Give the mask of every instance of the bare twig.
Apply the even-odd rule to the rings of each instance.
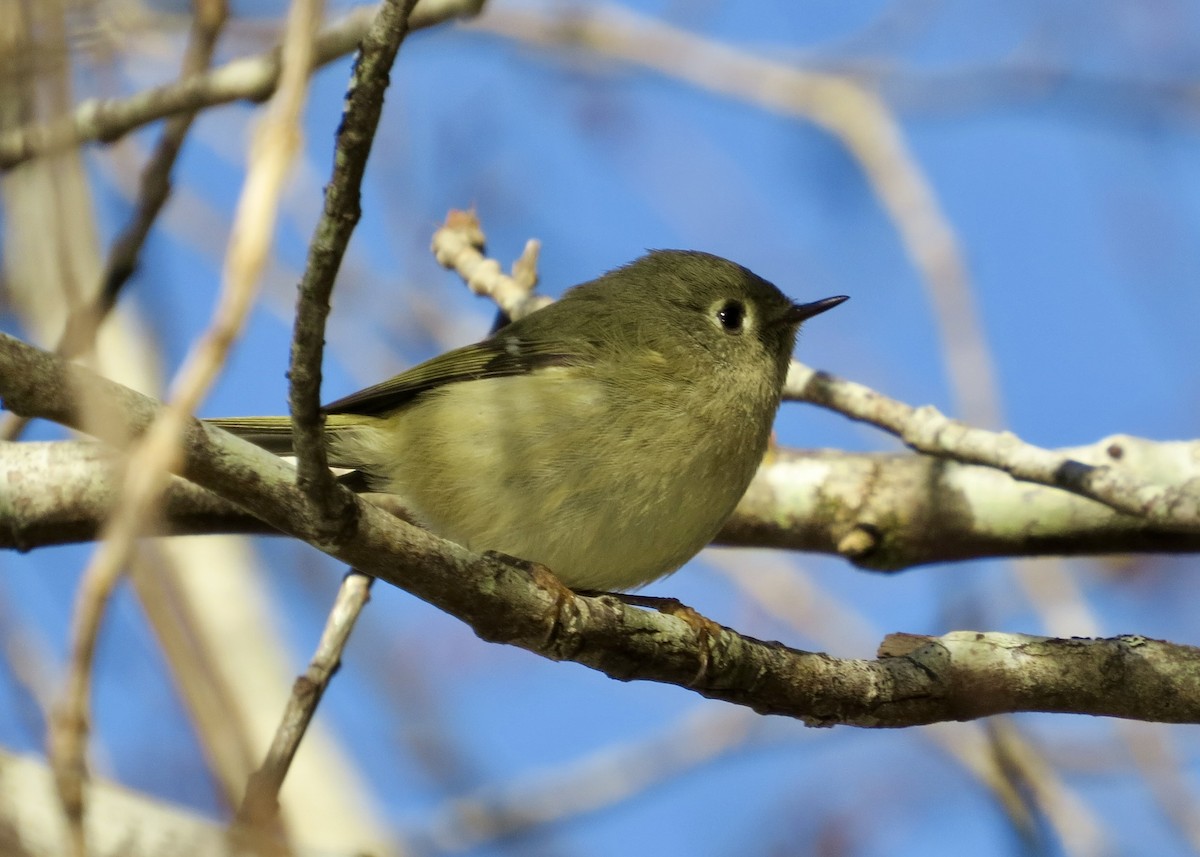
[[[1113,444],[1108,451],[1113,464],[1087,465],[1061,454],[1024,443],[1011,432],[992,432],[949,419],[931,406],[916,408],[883,395],[860,384],[843,380],[793,362],[785,389],[785,398],[817,404],[893,433],[918,452],[1001,469],[1017,479],[1066,490],[1164,528],[1192,531],[1200,530],[1200,478],[1193,478],[1181,484],[1146,482],[1118,464],[1125,452],[1120,444]]]
[[[171,173],[195,114],[186,112],[168,119],[156,148],[143,170],[133,216],[111,247],[97,291],[73,305],[56,347],[58,352],[71,357],[91,350],[100,324],[117,301],[118,294],[135,269],[144,242],[171,190]],[[201,712],[197,722],[218,782],[228,783],[229,755],[245,754],[244,733],[232,725],[227,716],[220,719],[221,729],[202,727],[218,721],[204,718],[205,704],[218,699],[210,672],[203,692],[187,693],[193,686],[191,677],[198,674],[193,662],[180,663],[201,654],[193,644],[171,645],[186,625],[176,611],[166,620],[160,614],[167,609],[166,600],[156,597],[168,583],[145,574],[134,580],[138,595],[163,645],[164,653],[194,713]],[[224,0],[196,0],[180,77],[186,79],[207,69],[227,12]],[[7,414],[0,433],[6,440],[17,436],[26,422]],[[176,598],[175,611],[182,609]]]
[[[79,307],[68,319],[58,345],[58,352],[71,357],[90,349],[98,326],[115,304],[120,291],[136,269],[142,247],[160,211],[171,193],[171,173],[196,114],[195,109],[169,117],[155,150],[141,173],[139,194],[133,215],[111,246],[99,290],[90,303]],[[203,73],[210,64],[217,40],[228,13],[226,0],[197,0],[181,70],[181,82]]]
[[[80,104],[73,113],[56,122],[19,128],[0,134],[0,171],[29,159],[89,141],[111,142],[141,126],[168,116],[241,100],[263,101],[273,95],[280,79],[281,60],[280,48],[262,54],[233,61],[217,69],[181,82],[151,89],[126,98],[108,99],[91,99]],[[375,16],[376,7],[359,8],[322,30],[316,40],[312,60],[314,68],[323,66],[354,51]],[[424,0],[415,11],[410,24],[411,29],[425,28],[458,18],[477,15],[485,0]]]
[[[86,771],[84,757],[87,735],[92,661],[99,627],[106,605],[120,577],[134,539],[152,513],[172,471],[177,469],[184,456],[181,439],[191,415],[223,365],[226,353],[239,332],[253,300],[256,283],[270,245],[279,197],[290,164],[299,146],[299,119],[311,64],[312,38],[321,13],[318,0],[296,0],[291,10],[282,59],[279,89],[258,130],[227,256],[222,292],[210,327],[187,358],[176,379],[170,403],[161,412],[129,461],[118,503],[81,582],[74,615],[68,680],[51,728],[50,751],[62,802],[72,828],[77,831],[77,850],[82,851],[83,782]]]
[[[413,837],[420,843],[427,841],[437,853],[462,853],[532,829],[543,830],[548,825],[606,808],[736,751],[767,730],[764,721],[748,710],[702,707],[676,720],[663,733],[605,749],[548,771],[539,772],[499,788],[489,788],[455,798],[433,814],[426,827]]]
[[[1037,747],[1020,732],[1010,718],[994,718],[983,725],[992,736],[991,749],[999,756],[998,760],[1029,793],[1032,803],[1053,823],[1065,853],[1074,857],[1102,857],[1110,853],[1108,846],[1111,841],[1102,822],[1074,790],[1068,788]]]
[[[364,39],[348,88],[346,106],[337,137],[333,173],[326,188],[323,214],[315,227],[300,291],[291,350],[289,399],[300,485],[325,512],[324,518],[331,527],[354,525],[348,492],[338,490],[328,468],[320,409],[321,368],[326,318],[336,275],[353,231],[361,215],[360,203],[361,183],[382,110],[385,92],[396,55],[409,30],[409,19],[416,0],[386,1],[379,8],[379,13]]]
[[[344,578],[316,650],[304,675],[297,679],[271,746],[261,767],[251,778],[237,816],[238,823],[256,831],[269,829],[278,815],[278,794],[297,750],[327,686],[340,664],[343,651],[356,622],[368,599],[373,577],[351,570]]]
[[[848,76],[799,69],[717,43],[623,8],[609,5],[598,9],[573,7],[568,15],[507,7],[470,24],[472,28],[495,33],[523,43],[567,47],[651,69],[663,75],[785,115],[808,120],[834,135],[855,157],[897,228],[908,254],[921,274],[936,315],[954,391],[964,418],[979,425],[995,426],[1001,423],[992,369],[966,269],[952,229],[908,147],[901,129],[882,99]]]
[[[1025,837],[1033,834],[1035,813],[1044,814],[1065,842],[1073,843],[1073,833],[1088,821],[1094,830],[1098,825],[1059,779],[1042,778],[1038,784],[1041,801],[1032,801],[1023,786],[1032,775],[1024,765],[1004,764],[997,757],[997,743],[1020,743],[1026,759],[1037,757],[1032,749],[1025,750],[1026,741],[1015,728],[1001,730],[1002,738],[977,723],[938,723],[920,731],[920,735],[943,751],[980,781],[1005,812],[1014,828]],[[793,569],[761,564],[743,572],[717,559],[716,563],[758,607],[828,649],[862,650],[878,635],[861,616],[848,605],[820,590],[808,575]],[[1072,848],[1068,853],[1083,857],[1092,851]]]
[[[163,549],[161,542],[147,540],[139,545],[129,564],[130,579],[202,745],[207,762],[220,791],[220,797],[227,808],[234,809],[242,796],[246,777],[255,763],[248,726],[239,710],[231,687],[201,629],[201,621],[186,589],[180,584],[180,569],[170,551]]]
[[[329,472],[324,448],[319,398],[325,322],[337,269],[360,214],[359,201],[361,183],[395,57],[409,30],[408,21],[416,0],[385,0],[364,39],[350,84],[347,104],[338,135],[334,172],[326,192],[324,213],[316,227],[300,294],[291,355],[290,400],[298,463],[298,485],[315,505],[320,523],[333,529],[354,524],[356,507],[351,494],[335,483]],[[278,816],[278,792],[322,695],[339,661],[347,638],[368,595],[371,578],[353,571],[345,580],[307,675],[298,680],[265,762],[251,778],[237,820],[253,830],[268,828]]]
[[[485,239],[480,223],[473,211],[452,210],[447,216],[445,223],[434,233],[431,249],[440,265],[458,273],[474,294],[488,297],[494,301],[502,312],[514,321],[550,303],[552,298],[533,294],[537,281],[536,268],[540,245],[535,239],[528,241],[519,259],[513,264],[511,276],[504,274],[498,262],[484,255]]]

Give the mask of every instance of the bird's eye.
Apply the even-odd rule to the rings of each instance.
[[[745,306],[738,300],[728,300],[721,305],[716,313],[716,318],[727,333],[738,333],[742,331],[745,318]]]

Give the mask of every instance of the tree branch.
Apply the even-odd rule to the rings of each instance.
[[[498,262],[484,255],[485,237],[474,211],[451,210],[441,227],[434,233],[431,249],[439,264],[458,273],[474,294],[487,297],[493,301],[504,315],[514,321],[539,309],[552,302],[550,297],[533,294],[537,281],[536,267],[541,244],[532,239],[527,242],[520,258],[513,264],[511,276],[504,274]]]
[[[635,609],[610,596],[582,597],[550,584],[553,579],[467,550],[409,525],[370,504],[359,502],[355,531],[327,539],[305,529],[312,503],[294,486],[294,469],[268,453],[223,432],[191,422],[179,474],[233,502],[278,530],[305,540],[343,562],[404,589],[468,623],[482,639],[515,645],[554,660],[571,660],[622,680],[650,680],[683,686],[703,695],[824,726],[896,727],[1016,711],[1058,711],[1171,722],[1200,722],[1200,649],[1134,637],[1089,641],[962,633],[897,646],[893,642],[878,660],[844,660],[756,640],[724,627],[702,637],[695,626],[675,616]],[[124,426],[100,424],[99,431],[119,443],[124,430],[144,431],[159,410],[159,403],[5,335],[0,335],[0,398],[16,412],[78,426],[77,408],[70,391],[82,383],[111,405]]]
[[[137,268],[142,248],[159,214],[171,194],[171,173],[198,111],[184,111],[172,116],[165,124],[157,145],[140,174],[139,191],[133,215],[111,245],[99,287],[91,301],[77,308],[68,319],[58,344],[58,351],[68,357],[76,356],[90,349],[100,325],[116,304],[120,292]],[[207,0],[196,4],[180,74],[181,82],[206,72],[228,13],[226,0]]]
[[[1200,534],[1165,530],[1070,493],[1017,481],[995,469],[911,454],[858,454],[826,450],[775,449],[770,453],[738,507],[714,542],[718,545],[773,548],[843,556],[862,569],[896,572],[924,564],[997,557],[1200,552]],[[114,498],[113,453],[104,445],[83,441],[0,444],[0,547],[21,550],[94,540]],[[193,483],[173,477],[163,497],[155,535],[280,534],[277,530]],[[1195,442],[1155,442],[1129,437],[1103,439],[1090,447],[1058,451],[1081,460],[1118,442],[1146,468],[1177,468],[1179,479],[1189,478],[1188,461],[1197,461]],[[408,520],[400,498],[386,494],[360,494],[362,498]]]
[[[340,665],[342,654],[360,614],[368,599],[373,578],[352,570],[344,578],[315,652],[305,673],[296,679],[279,727],[262,765],[250,778],[244,799],[237,813],[237,823],[248,826],[254,832],[267,830],[277,817],[279,791],[320,701],[330,681]]]
[[[346,107],[338,133],[333,174],[326,189],[324,211],[315,229],[299,297],[291,351],[289,400],[297,458],[297,484],[318,510],[321,524],[354,529],[354,497],[339,487],[328,468],[320,403],[321,370],[325,324],[337,271],[360,214],[360,188],[396,55],[409,30],[409,20],[416,0],[385,0],[363,40],[351,79]],[[306,675],[298,679],[265,761],[250,780],[237,819],[252,830],[268,827],[278,815],[278,794],[303,737],[337,665],[352,628],[367,599],[372,578],[352,571],[343,583],[320,644]]]
[[[321,11],[320,0],[292,0],[282,56],[279,87],[255,135],[244,185],[237,210],[220,293],[207,329],[188,354],[175,379],[169,404],[159,410],[151,427],[140,439],[123,473],[119,497],[81,581],[72,620],[71,649],[63,696],[52,719],[48,743],[62,804],[74,837],[76,855],[83,855],[83,782],[86,777],[85,749],[88,738],[92,666],[101,619],[144,521],[152,519],[164,486],[183,455],[182,438],[193,413],[215,379],[250,310],[274,228],[279,194],[300,142],[299,123],[311,68],[312,44]]]
[[[24,161],[86,142],[112,142],[141,126],[169,116],[242,100],[263,101],[274,93],[280,74],[280,47],[258,55],[239,59],[201,75],[147,90],[125,98],[89,99],[79,104],[72,113],[55,122],[21,127],[0,134],[0,170],[6,170]],[[314,45],[313,69],[319,68],[353,52],[366,32],[377,10],[374,5],[357,9],[320,31]],[[422,29],[456,19],[478,15],[486,0],[421,0],[410,21],[410,29]]]
[[[718,536],[718,543],[839,554],[863,569],[898,572],[922,564],[983,558],[1124,553],[1175,553],[1200,551],[1200,532],[1171,529],[1068,492],[1017,480],[999,469],[920,454],[846,453],[841,451],[772,449],[735,512]],[[1200,442],[1158,442],[1116,435],[1088,446],[1046,451],[1065,460],[1107,462],[1118,448],[1132,477],[1178,487],[1200,477]]]
[[[348,521],[345,494],[336,490],[327,462],[320,399],[325,325],[335,279],[350,238],[361,215],[360,202],[361,184],[380,116],[393,62],[409,30],[409,20],[416,0],[385,1],[364,39],[349,83],[345,110],[338,130],[333,173],[325,191],[323,212],[314,230],[304,276],[300,284],[289,367],[289,401],[300,485],[328,515],[324,516],[330,523]]]
[[[960,410],[972,422],[982,425],[1001,425],[993,368],[968,272],[952,226],[942,210],[931,185],[910,152],[901,124],[880,96],[851,76],[801,68],[698,35],[616,5],[591,4],[569,11],[508,7],[471,24],[472,29],[501,35],[520,43],[563,48],[576,58],[581,52],[653,71],[664,76],[784,116],[808,121],[835,137],[853,157],[888,214],[927,291],[947,358],[945,364]]]
[[[1050,486],[1086,497],[1163,528],[1191,532],[1200,531],[1200,476],[1194,475],[1185,481],[1161,481],[1140,479],[1136,473],[1120,465],[1125,450],[1118,442],[1109,447],[1106,463],[1090,464],[1024,442],[1011,432],[993,432],[947,418],[930,405],[917,408],[885,396],[865,386],[813,370],[793,361],[784,393],[785,398],[817,404],[892,433],[918,452],[997,468],[1020,480]]]

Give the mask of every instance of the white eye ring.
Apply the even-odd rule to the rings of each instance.
[[[734,299],[729,299],[722,302],[715,311],[715,318],[725,332],[731,334],[739,334],[743,331],[746,318],[746,307],[742,301]]]

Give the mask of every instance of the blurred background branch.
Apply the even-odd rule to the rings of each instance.
[[[1009,429],[1037,446],[1089,464],[1113,464],[1153,484],[1185,485],[1197,466],[1192,439],[1200,435],[1190,319],[1197,317],[1195,52],[1200,24],[1183,5],[1134,7],[1109,2],[989,11],[921,0],[797,9],[717,3],[676,6],[493,3],[475,28],[445,27],[413,42],[398,70],[364,193],[364,221],[343,265],[324,368],[330,391],[353,389],[485,332],[490,312],[440,279],[426,239],[449,204],[475,203],[506,260],[534,233],[547,241],[538,265],[548,295],[658,246],[705,248],[748,264],[798,297],[851,293],[845,322],[804,333],[800,358],[904,402],[927,403],[974,426]],[[280,796],[293,841],[345,852],[382,845],[522,854],[617,849],[635,840],[664,852],[721,853],[731,848],[830,853],[1196,853],[1197,745],[1189,730],[1038,716],[890,734],[803,732],[776,720],[693,747],[691,721],[721,729],[722,709],[667,689],[613,683],[493,646],[385,587],[360,627]],[[1193,642],[1195,590],[1191,537],[986,468],[898,453],[896,442],[807,408],[783,409],[779,444],[725,535],[727,542],[815,550],[841,559],[720,551],[657,587],[744,631],[869,658],[885,627],[937,636],[963,626],[1080,637],[1128,631]],[[53,345],[70,314],[91,307],[122,228],[147,226],[139,265],[98,335],[98,369],[153,392],[199,331],[230,227],[248,127],[274,83],[281,29],[278,5],[236,8],[207,75],[176,85],[194,18],[182,5],[109,0],[27,4],[0,2],[0,131],[5,327]],[[98,652],[95,765],[131,785],[227,818],[238,784],[269,741],[291,676],[301,669],[342,570],[279,538],[252,549],[209,537],[139,545],[129,592],[117,589]],[[214,394],[213,413],[283,412],[286,328],[327,165],[351,53],[375,8],[338,6],[316,40],[330,70],[315,78],[304,159],[293,174],[251,335]],[[68,603],[86,555],[70,546],[5,557],[1,744],[39,748],[48,688],[61,676]],[[7,471],[0,504],[10,542],[26,546],[90,537],[112,498],[111,465],[74,444],[38,461],[38,446],[0,450]],[[200,113],[176,158],[174,195],[151,221],[137,182],[160,139],[146,124],[203,107],[193,96],[243,104]],[[249,524],[213,499],[172,482],[161,511],[202,530]],[[888,570],[955,559],[1080,553],[1101,558],[963,562],[910,575],[848,575],[845,564]],[[482,4],[421,0],[413,23],[479,13]],[[641,763],[594,782],[588,773],[629,747]],[[707,567],[736,565],[739,584]]]

